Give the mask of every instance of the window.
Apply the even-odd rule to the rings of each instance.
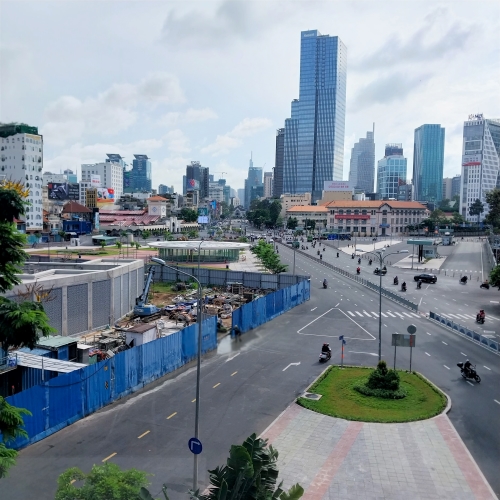
[[[387,210],[383,210],[382,213],[382,215],[387,215]]]
[[[366,220],[362,220],[361,223],[361,225],[366,225]]]

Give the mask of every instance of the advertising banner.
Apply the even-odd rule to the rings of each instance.
[[[208,216],[208,208],[206,207],[202,207],[198,208],[198,216]]]
[[[79,201],[79,184],[61,183],[48,183],[48,196],[49,200],[56,200],[63,201],[70,200]]]
[[[91,175],[91,187],[100,187],[101,185],[101,179],[100,175],[96,175],[95,174]]]
[[[97,188],[97,203],[114,203],[114,189],[112,188]]]
[[[209,222],[209,217],[207,216],[198,216],[198,224],[208,224]]]
[[[348,181],[325,181],[323,190],[326,191],[332,192],[333,191],[351,191],[354,189],[353,188],[352,184]]]
[[[186,182],[186,190],[188,191],[192,191],[199,190],[200,188],[200,184],[198,180],[192,179],[187,179]]]

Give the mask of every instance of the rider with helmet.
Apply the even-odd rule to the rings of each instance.
[[[329,343],[325,343],[322,345],[322,349],[321,352],[324,353],[332,355],[331,354],[331,349],[329,345]]]

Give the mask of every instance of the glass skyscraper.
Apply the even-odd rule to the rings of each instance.
[[[414,130],[414,139],[413,172],[414,198],[415,201],[439,202],[442,200],[443,184],[444,149],[445,133],[445,129],[438,124],[425,124]]]
[[[407,177],[407,160],[403,155],[402,144],[387,144],[384,158],[378,161],[377,182],[377,192],[381,199],[398,199],[399,186],[405,185]]]
[[[349,176],[349,180],[353,188],[362,190],[366,193],[372,193],[374,188],[375,166],[375,154],[374,131],[370,132],[367,132],[366,138],[362,138],[355,144],[351,151],[350,169]]]
[[[253,188],[260,186],[263,186],[263,178],[262,180],[263,173],[262,168],[253,166],[253,161],[252,156],[249,161],[248,176],[245,182],[245,197],[244,204],[245,208],[249,208],[252,200],[255,199],[255,193],[258,193]],[[252,193],[254,193],[254,197],[252,199]],[[263,187],[262,190],[263,193]]]
[[[325,181],[341,180],[343,176],[343,156],[345,121],[347,50],[340,38],[321,34],[316,30],[301,32],[300,82],[299,87],[299,99],[292,101],[291,118],[285,121],[284,169],[283,192],[297,194],[311,192],[313,201],[320,200]]]
[[[135,191],[146,192],[150,192],[152,188],[151,169],[151,163],[146,155],[138,154],[134,154],[135,159],[133,161],[132,175],[133,183],[133,188]]]
[[[284,145],[285,129],[281,128],[277,130],[276,137],[275,160],[275,166],[273,172],[273,197],[279,198],[283,192],[283,174],[284,152]]]

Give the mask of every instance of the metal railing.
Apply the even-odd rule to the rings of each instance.
[[[365,286],[379,293],[379,285],[357,275],[353,274],[317,258],[298,249],[296,251],[319,264],[323,265],[328,268],[339,274]],[[385,297],[398,303],[403,306],[416,312],[418,312],[418,305],[402,297],[396,293],[390,291],[382,287],[381,294]]]
[[[6,372],[15,369],[17,366],[17,353],[12,353],[0,358],[0,373]]]
[[[486,335],[482,335],[469,328],[457,323],[443,315],[432,312],[429,313],[429,318],[437,322],[442,326],[446,327],[458,334],[468,338],[483,347],[499,355],[500,355],[500,343]]]

